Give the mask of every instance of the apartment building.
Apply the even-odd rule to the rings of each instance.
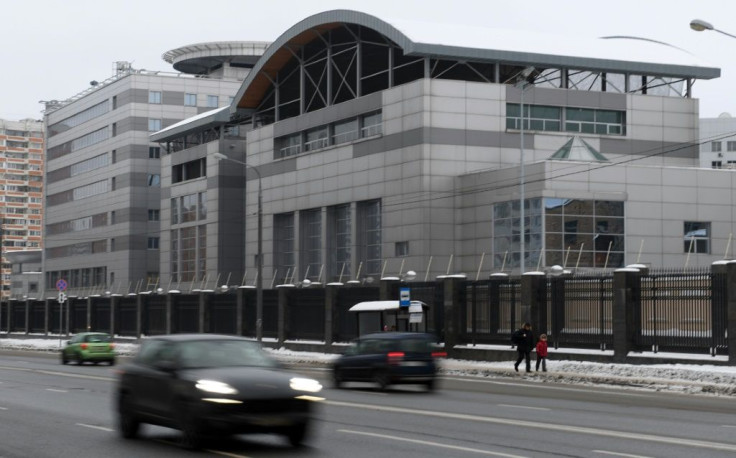
[[[0,119],[0,207],[1,217],[0,234],[2,250],[2,262],[0,270],[3,299],[9,297],[12,289],[10,261],[5,254],[24,251],[38,251],[42,245],[44,150],[43,121],[28,119],[13,121]],[[31,288],[36,289],[40,285],[34,284]]]
[[[112,77],[102,82],[92,81],[89,88],[68,99],[47,102],[44,121],[47,134],[46,215],[44,260],[45,288],[52,291],[58,279],[65,279],[72,294],[123,293],[155,288],[160,283],[159,274],[161,201],[169,192],[161,189],[161,146],[149,140],[150,134],[189,118],[219,107],[228,107],[250,69],[269,44],[261,42],[216,42],[189,45],[166,52],[162,59],[173,65],[175,72],[136,70],[129,62],[115,62]]]

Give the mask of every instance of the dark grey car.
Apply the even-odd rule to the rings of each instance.
[[[345,382],[374,382],[382,390],[393,384],[422,384],[429,390],[434,390],[437,370],[436,358],[443,357],[447,354],[434,344],[435,337],[429,334],[401,332],[385,332],[365,335],[355,340],[342,356],[338,357],[333,366],[333,377],[335,386],[339,388]]]
[[[135,437],[142,422],[180,429],[183,433],[185,445],[190,448],[198,448],[206,435],[272,432],[285,435],[294,446],[299,445],[305,440],[315,403],[322,388],[318,382],[283,370],[277,362],[264,352],[258,343],[243,338],[205,334],[157,336],[144,341],[138,354],[131,363],[122,369],[116,393],[116,404],[121,435],[126,438]]]

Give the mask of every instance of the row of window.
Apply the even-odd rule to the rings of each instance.
[[[524,129],[540,131],[571,132],[610,135],[625,135],[625,112],[623,111],[537,105],[525,104],[523,116],[524,120]],[[507,112],[506,123],[507,129],[521,130],[522,117],[520,104],[507,103],[506,108]]]
[[[307,278],[312,280],[343,281],[350,279],[353,273],[352,258],[355,253],[358,264],[356,275],[369,276],[379,275],[381,268],[381,247],[382,237],[381,214],[381,200],[356,202],[354,212],[352,204],[344,204],[330,207],[305,210],[274,215],[274,277],[280,282],[292,282]],[[322,240],[322,211],[326,211],[327,237]],[[353,241],[351,235],[354,224],[358,240]],[[299,235],[295,232],[296,218],[299,219]],[[299,253],[295,251],[297,237],[299,237]]]
[[[86,122],[110,111],[110,104],[108,100],[104,101],[84,110],[57,123],[53,124],[48,127],[48,132],[49,138]]]
[[[43,149],[43,144],[38,142],[20,141],[8,140],[0,139],[0,146],[5,146],[9,148],[15,148],[28,149],[26,148],[35,149]]]
[[[170,264],[172,281],[179,282],[185,282],[204,279],[206,272],[206,248],[207,244],[206,229],[206,225],[183,227],[178,229],[174,229],[170,231],[171,239],[170,250],[171,260]]]
[[[353,141],[362,138],[371,137],[382,133],[382,112],[376,112],[348,119],[300,132],[276,139],[274,150],[276,159],[297,155],[303,152],[308,152]]]
[[[162,91],[149,91],[148,96],[148,103],[153,104],[162,104]],[[197,97],[198,97],[196,93],[184,93],[184,106],[197,106]],[[206,95],[206,107],[215,108],[219,108],[219,96],[215,95]],[[232,103],[233,97],[230,97],[228,102]]]
[[[46,277],[47,285],[55,285],[59,279],[64,279],[67,283],[69,288],[77,288],[101,285],[105,285],[107,267],[96,267],[57,271],[51,271],[46,273]]]
[[[43,133],[38,131],[23,131],[12,129],[4,129],[0,128],[0,135],[4,135],[18,137],[26,137],[43,138]]]
[[[711,143],[711,152],[722,152],[722,141],[714,141],[712,142]],[[726,144],[726,151],[731,152],[736,151],[736,141],[727,141]]]

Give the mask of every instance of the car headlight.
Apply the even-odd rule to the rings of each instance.
[[[307,378],[303,378],[295,377],[290,380],[290,386],[293,390],[307,392],[315,393],[321,391],[322,385],[316,380]]]
[[[204,379],[202,380],[198,380],[195,385],[197,389],[207,392],[214,393],[231,395],[239,393],[236,389],[226,383],[213,380],[208,380]]]

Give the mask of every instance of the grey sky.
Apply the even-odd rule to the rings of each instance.
[[[171,1],[149,0],[128,0],[124,2],[106,2],[83,0],[5,0],[0,5],[4,21],[1,29],[0,119],[42,118],[40,100],[66,99],[86,89],[92,80],[102,81],[113,75],[113,61],[132,61],[135,69],[173,71],[160,57],[164,52],[185,45],[209,41],[243,40],[272,41],[292,25],[311,14],[331,9],[355,9],[383,18],[514,29],[578,36],[582,39],[612,35],[632,35],[663,41],[687,50],[723,72],[721,78],[710,81],[698,81],[693,94],[701,100],[701,117],[714,117],[726,111],[736,116],[736,100],[733,89],[736,78],[736,39],[713,32],[693,32],[688,25],[692,18],[704,19],[723,31],[736,34],[736,3],[731,0],[627,0],[605,1],[575,0],[514,2],[491,0],[418,0],[320,1],[185,0]]]

